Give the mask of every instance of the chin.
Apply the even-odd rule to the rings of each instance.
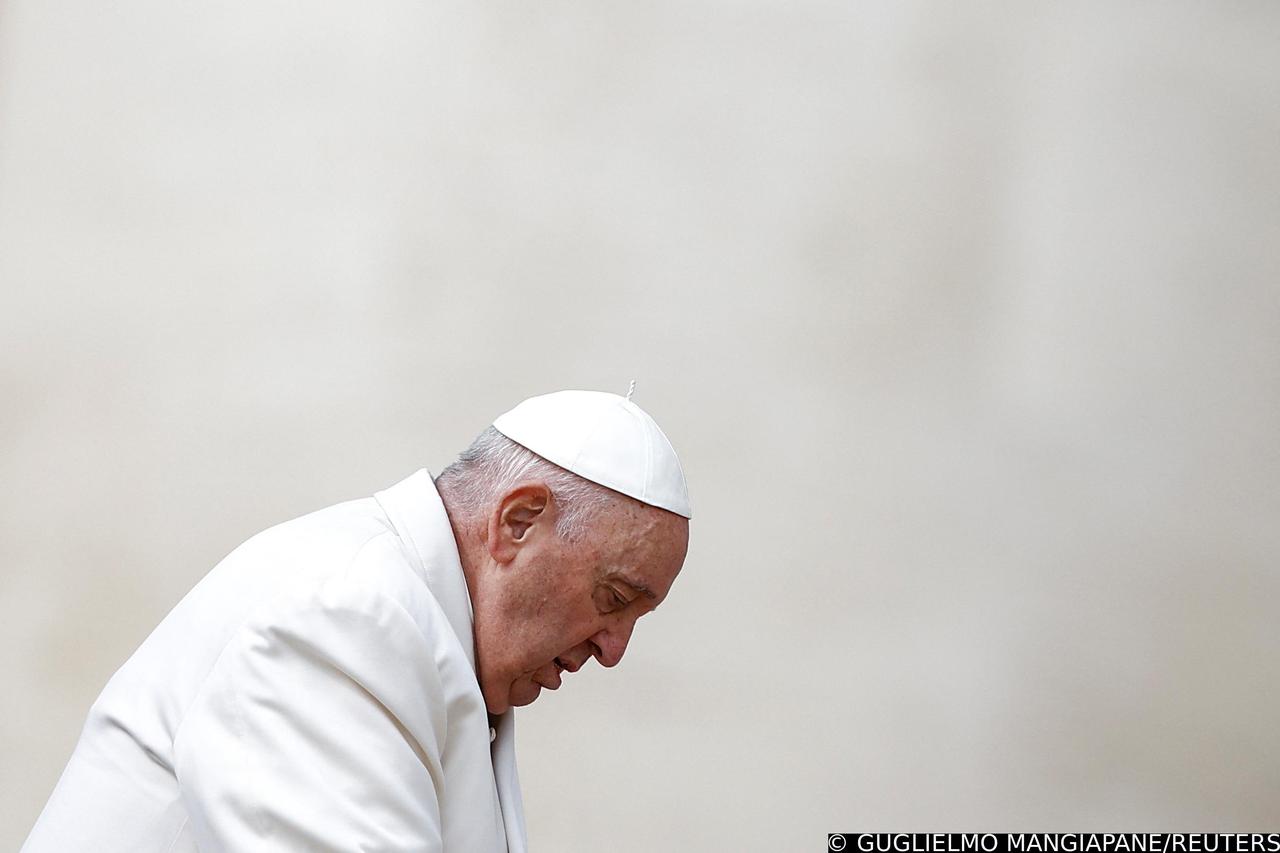
[[[505,693],[499,693],[496,698],[487,691],[482,691],[488,713],[495,716],[501,715],[514,707],[526,706],[536,700],[542,691],[542,687],[536,683],[526,679],[510,685]]]
[[[527,680],[513,684],[509,694],[509,706],[514,707],[526,706],[538,698],[542,690],[541,686],[531,681]]]

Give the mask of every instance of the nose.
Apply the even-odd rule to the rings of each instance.
[[[627,648],[634,626],[634,621],[626,621],[602,630],[591,638],[591,642],[595,649],[594,655],[599,663],[605,667],[612,667],[617,665],[621,660]]]

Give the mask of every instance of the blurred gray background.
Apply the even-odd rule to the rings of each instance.
[[[618,671],[592,667],[521,713],[519,744],[531,843],[539,851],[818,850],[829,830],[1273,829],[1280,818],[1280,574],[1280,6],[1274,3],[343,3],[6,0],[0,10],[0,756],[0,849],[21,843],[69,756],[88,707],[110,675],[189,588],[235,544],[274,522],[382,488],[424,465],[437,472],[495,416],[526,396],[566,387],[625,391],[629,380],[682,454],[696,510],[690,558],[667,606],[645,621]]]

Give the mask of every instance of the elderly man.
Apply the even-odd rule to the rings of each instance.
[[[683,474],[671,445],[652,419],[627,398],[598,392],[566,391],[527,400],[500,418],[433,482],[425,470],[370,498],[344,503],[269,529],[232,552],[183,599],[113,678],[93,706],[77,748],[23,849],[32,853],[80,851],[523,851],[526,845],[514,759],[513,707],[528,704],[593,657],[606,667],[619,663],[637,620],[664,600],[686,556],[690,512]]]

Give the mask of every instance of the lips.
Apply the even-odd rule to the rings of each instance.
[[[552,690],[557,690],[563,684],[562,673],[566,671],[571,673],[577,671],[580,665],[564,657],[557,657],[550,663],[540,668],[533,673],[531,680],[543,687]]]
[[[540,668],[533,673],[531,680],[545,688],[552,690],[557,690],[561,685],[562,681],[559,666],[553,662],[553,663]]]

